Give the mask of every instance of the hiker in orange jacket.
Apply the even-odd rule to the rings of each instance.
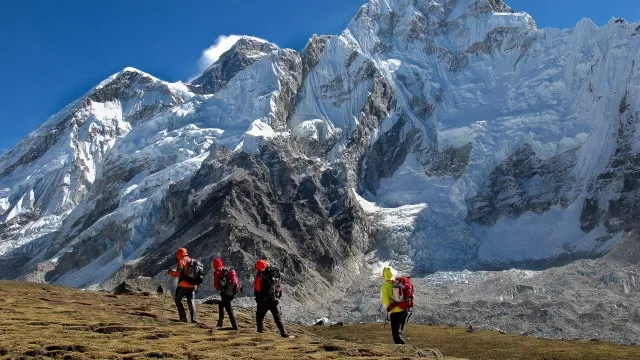
[[[187,322],[186,314],[182,300],[185,296],[186,297],[191,320],[192,323],[197,323],[197,317],[194,299],[194,295],[196,288],[196,286],[186,281],[183,277],[188,273],[191,260],[185,248],[181,248],[176,251],[175,255],[177,262],[176,270],[169,270],[167,275],[178,278],[178,283],[175,294],[175,302],[181,322]]]
[[[270,267],[266,260],[259,260],[255,266],[257,272],[254,284],[254,293],[257,306],[256,313],[256,321],[257,331],[261,333],[264,331],[264,319],[268,311],[270,311],[279,330],[282,337],[293,338],[286,331],[282,320],[282,316],[279,307],[279,299],[281,295],[280,280],[280,274],[278,269]]]

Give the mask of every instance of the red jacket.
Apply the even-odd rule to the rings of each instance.
[[[183,274],[187,274],[189,270],[189,265],[192,259],[188,256],[185,256],[179,259],[175,271],[169,271],[168,274],[173,277],[179,278]],[[191,284],[188,282],[183,280],[178,282],[178,287],[191,288],[195,288],[195,285]]]
[[[214,260],[212,265],[214,270],[213,282],[214,288],[218,291],[222,290],[221,289],[220,283],[221,271],[224,267],[224,265],[221,259],[219,258],[214,259]]]
[[[257,274],[255,278],[254,285],[254,293],[259,294],[261,291],[261,275],[259,274]]]

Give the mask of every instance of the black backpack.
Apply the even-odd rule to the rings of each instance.
[[[204,275],[205,275],[204,266],[199,260],[195,259],[191,259],[191,261],[189,264],[187,273],[182,275],[180,280],[185,281],[193,285],[197,286],[203,283]]]
[[[270,267],[261,273],[261,292],[265,299],[274,300],[280,299],[282,296],[281,278],[281,274],[279,269],[274,267]]]

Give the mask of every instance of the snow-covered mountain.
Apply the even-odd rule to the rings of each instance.
[[[284,269],[295,291],[323,293],[349,281],[349,275],[371,262],[389,261],[416,274],[442,270],[542,267],[605,254],[639,224],[640,170],[640,26],[617,18],[601,28],[584,19],[571,30],[539,29],[529,14],[516,12],[499,0],[371,0],[361,8],[342,35],[313,37],[301,53],[250,37],[243,38],[191,83],[167,83],[130,67],[106,80],[61,111],[0,158],[0,252],[2,277],[52,282],[81,287],[112,283],[133,275],[159,276],[173,263],[173,251],[181,245],[206,262],[221,254],[248,278],[256,258],[265,257]]]

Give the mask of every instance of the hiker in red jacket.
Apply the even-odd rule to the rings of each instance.
[[[189,271],[189,266],[191,259],[188,255],[186,248],[179,248],[175,254],[177,262],[176,270],[169,270],[168,275],[179,279],[175,294],[175,302],[181,322],[187,322],[186,314],[182,300],[185,296],[186,297],[192,324],[193,323],[197,323],[197,317],[194,299],[194,294],[196,286],[185,280],[184,277]]]
[[[238,330],[238,327],[231,303],[235,296],[240,290],[240,285],[235,270],[225,268],[222,259],[216,258],[212,264],[214,271],[213,282],[214,280],[214,288],[220,293],[221,301],[219,304],[219,318],[217,323],[217,327],[222,327],[224,318],[224,311],[227,311],[230,321],[233,330]]]
[[[256,319],[257,331],[262,333],[264,329],[264,320],[266,313],[270,311],[279,330],[282,337],[293,338],[286,331],[282,320],[282,316],[279,307],[279,300],[282,295],[281,280],[280,273],[278,269],[270,266],[265,260],[259,260],[255,266],[257,273],[254,285],[254,293],[257,306],[256,315]]]

